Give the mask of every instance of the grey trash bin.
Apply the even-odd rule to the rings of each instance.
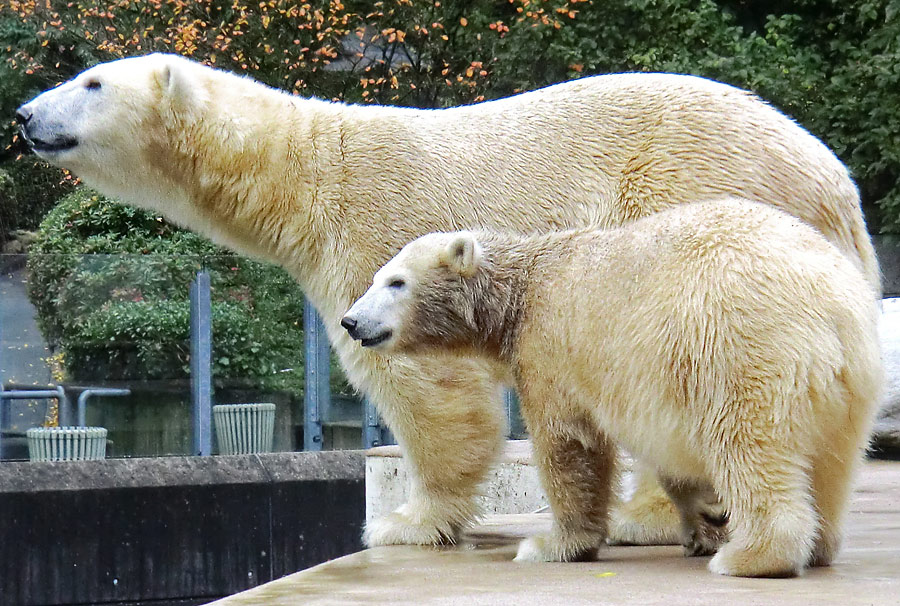
[[[213,415],[220,454],[246,454],[271,452],[273,443],[275,414],[276,407],[274,403],[251,403],[249,404],[229,404],[213,406]]]
[[[27,429],[26,434],[30,461],[65,461],[106,459],[107,429],[102,427],[41,427]]]

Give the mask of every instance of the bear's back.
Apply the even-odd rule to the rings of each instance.
[[[420,193],[416,230],[424,232],[449,228],[433,218],[448,215],[448,198],[456,203],[450,216],[453,229],[481,227],[524,233],[593,225],[609,228],[675,205],[733,195],[773,205],[816,227],[850,258],[862,258],[859,263],[874,285],[878,283],[877,269],[861,217],[858,193],[844,165],[815,137],[756,96],[730,86],[694,76],[636,73],[594,76],[480,104],[437,110],[357,107],[350,110],[351,119],[345,122],[346,160],[359,184],[352,186],[361,208],[384,204],[384,199],[365,200],[380,191],[399,189],[391,172],[380,168],[415,163],[415,170],[402,170],[407,188]],[[357,146],[366,154],[354,157]]]
[[[715,357],[724,366],[737,367],[753,353],[741,346],[763,343],[785,361],[815,340],[825,350],[838,348],[853,335],[873,335],[877,314],[876,295],[861,273],[814,229],[791,216],[761,204],[735,199],[725,199],[678,206],[614,230],[573,232],[543,237],[548,249],[540,254],[525,298],[527,309],[523,343],[542,359],[583,360],[584,380],[599,381],[598,367],[608,370],[610,383],[638,376],[623,370],[634,360],[659,368],[658,376],[678,358],[689,358],[698,364],[712,364]],[[548,356],[545,344],[557,352]]]
[[[795,217],[767,205],[735,198],[723,198],[672,207],[606,233],[585,234],[597,244],[585,246],[586,255],[574,258],[570,271],[607,279],[608,290],[621,292],[625,297],[665,303],[674,309],[692,304],[700,315],[734,313],[744,304],[746,314],[799,313],[798,306],[823,307],[828,300],[849,307],[864,308],[877,297],[859,270],[816,230]]]

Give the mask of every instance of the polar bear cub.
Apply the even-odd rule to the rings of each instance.
[[[686,544],[699,514],[696,504],[717,493],[728,514],[728,540],[708,564],[713,573],[741,576],[793,576],[809,565],[829,565],[838,550],[854,472],[866,443],[882,380],[875,293],[859,271],[814,229],[773,208],[735,198],[681,205],[609,231],[579,230],[527,237],[481,232],[434,233],[413,241],[376,273],[372,287],[349,309],[341,324],[363,345],[386,353],[434,348],[485,359],[506,370],[517,388],[555,520],[552,532],[522,541],[516,559],[532,562],[592,558],[605,537],[613,471],[613,443],[621,443],[644,462],[656,467],[681,511]]]

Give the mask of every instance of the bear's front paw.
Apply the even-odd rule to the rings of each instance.
[[[554,533],[536,535],[524,540],[520,543],[514,562],[558,562],[591,561],[597,558],[597,544],[603,539],[564,540]]]
[[[389,545],[446,545],[456,543],[458,531],[446,524],[439,524],[431,520],[416,520],[401,509],[385,516],[369,522],[366,526],[363,537],[364,543],[369,547]]]
[[[679,515],[670,501],[661,499],[653,502],[642,503],[637,500],[623,504],[611,511],[609,525],[608,545],[675,545],[683,543],[680,529],[681,525]]]
[[[547,541],[546,537],[541,535],[531,537],[520,542],[514,561],[521,562],[544,562],[561,561],[557,555],[547,548]]]

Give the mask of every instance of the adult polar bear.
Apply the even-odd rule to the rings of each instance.
[[[524,233],[587,225],[612,226],[677,203],[734,195],[770,203],[815,226],[878,286],[879,274],[854,185],[842,163],[812,135],[750,94],[697,77],[659,74],[630,74],[593,77],[478,105],[439,110],[344,105],[298,97],[174,56],[156,54],[101,64],[18,108],[17,118],[37,154],[73,172],[104,193],[152,209],[227,246],[280,264],[291,271],[320,313],[350,380],[373,400],[403,447],[413,476],[410,500],[395,512],[367,526],[367,544],[435,543],[451,539],[477,515],[473,495],[502,444],[503,422],[497,376],[480,361],[451,361],[434,353],[387,360],[355,345],[338,324],[345,309],[367,290],[370,277],[407,242],[424,233],[480,227]],[[678,519],[671,507],[660,508],[662,492],[644,476],[638,493],[613,519],[613,540],[678,543]]]

